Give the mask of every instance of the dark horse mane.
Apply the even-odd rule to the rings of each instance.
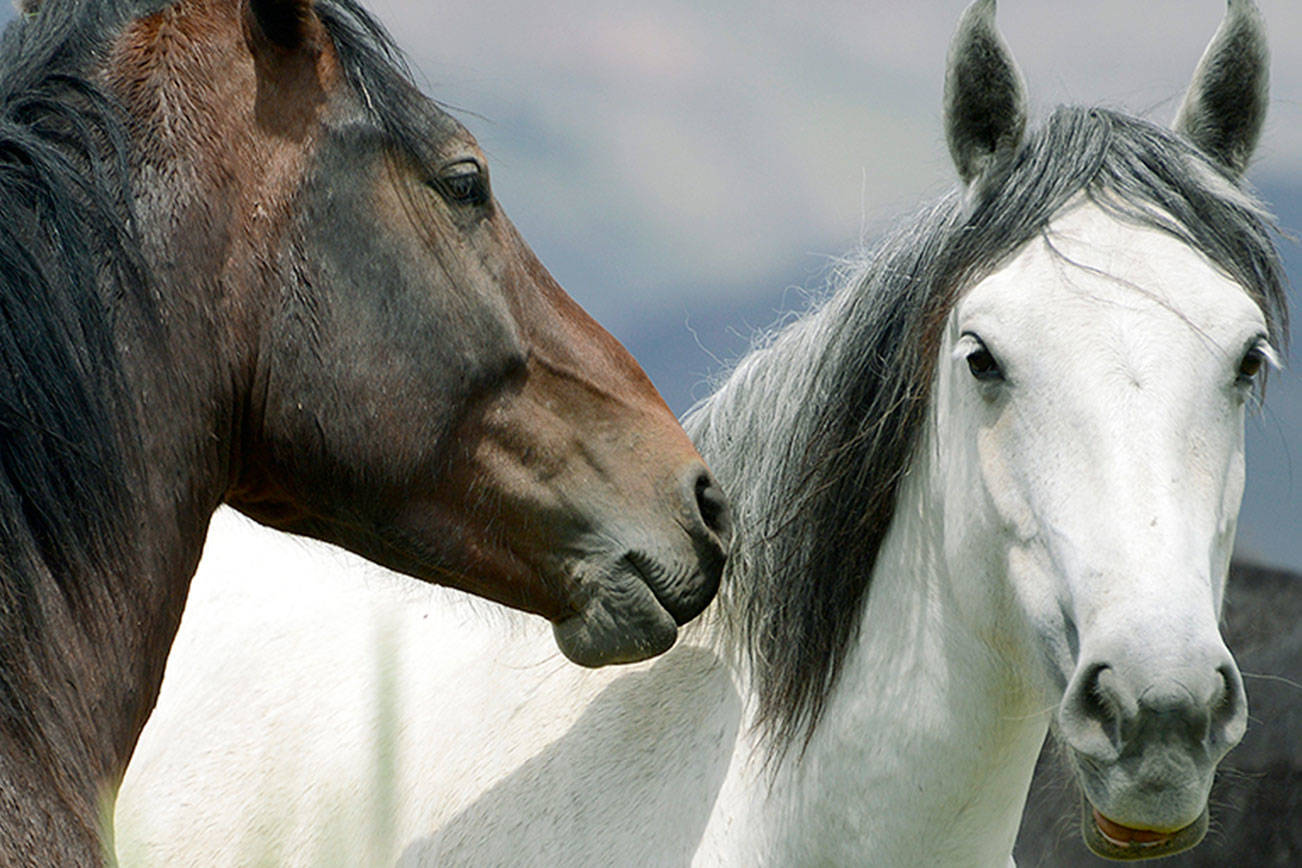
[[[1081,195],[1122,219],[1168,232],[1203,253],[1250,292],[1265,313],[1272,342],[1281,347],[1287,336],[1286,280],[1273,240],[1274,222],[1252,196],[1186,140],[1149,122],[1104,109],[1060,108],[1026,140],[1007,166],[973,195],[950,194],[868,255],[831,297],[742,360],[719,390],[690,413],[684,425],[733,497],[738,530],[721,589],[720,618],[752,674],[758,701],[757,721],[775,762],[793,745],[809,743],[858,629],[872,572],[894,512],[899,483],[911,464],[926,417],[943,324],[961,292],[1045,230],[1052,217]]]
[[[115,338],[116,303],[150,309],[146,275],[131,234],[127,134],[111,100],[86,76],[85,58],[121,14],[121,4],[61,3],[10,24],[0,44],[0,282],[0,535],[4,574],[0,590],[7,613],[28,610],[26,581],[37,569],[49,570],[66,596],[80,596],[70,578],[108,560],[118,550],[109,522],[123,513],[127,498],[125,444],[136,438]]]
[[[9,649],[23,636],[41,634],[38,585],[53,582],[72,614],[93,602],[97,591],[87,576],[127,568],[132,480],[138,477],[139,425],[119,343],[125,332],[138,344],[158,334],[163,294],[152,286],[134,225],[129,128],[118,103],[96,81],[94,68],[127,22],[168,5],[158,0],[47,0],[9,24],[0,40],[0,271],[0,611],[0,644]],[[371,119],[397,148],[419,157],[423,145],[408,119],[417,93],[392,39],[354,0],[320,0],[315,7],[336,46],[347,79],[360,95]],[[4,702],[17,701],[6,682]]]

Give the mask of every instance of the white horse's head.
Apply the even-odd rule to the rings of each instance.
[[[1024,625],[1022,654],[1046,661],[1037,677],[1057,707],[1057,730],[1070,752],[1086,797],[1085,839],[1098,854],[1125,860],[1165,855],[1195,844],[1205,831],[1207,798],[1216,764],[1244,735],[1247,709],[1241,676],[1219,633],[1218,620],[1244,482],[1244,415],[1264,367],[1274,356],[1266,313],[1248,289],[1182,235],[1181,218],[1149,203],[1128,210],[1125,189],[1073,198],[1042,233],[970,288],[954,305],[941,340],[935,407],[950,569],[990,579],[969,589],[983,606]],[[1026,116],[1021,78],[994,28],[992,0],[977,0],[962,20],[951,52],[945,99],[951,151],[974,201],[1008,180]],[[1176,127],[1210,159],[1187,167],[1230,198],[1259,131],[1265,100],[1265,54],[1260,22],[1250,2],[1236,0],[1200,66]]]

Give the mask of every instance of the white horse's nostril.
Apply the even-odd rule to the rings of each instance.
[[[1246,711],[1239,674],[1221,647],[1209,650],[1210,662],[1160,669],[1135,658],[1140,648],[1116,648],[1103,661],[1083,662],[1069,685],[1059,711],[1060,733],[1076,751],[1098,762],[1113,762],[1119,755],[1141,753],[1149,744],[1184,745],[1189,749],[1218,756],[1239,740]]]
[[[1213,702],[1211,721],[1210,737],[1214,746],[1223,753],[1239,743],[1246,731],[1247,719],[1247,702],[1241,674],[1233,661],[1219,667],[1217,671],[1220,678],[1219,690]]]

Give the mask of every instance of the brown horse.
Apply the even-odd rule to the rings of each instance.
[[[0,722],[0,863],[81,865],[102,859],[100,819],[153,704],[211,514],[223,501],[274,527],[330,541],[427,581],[450,585],[549,617],[565,654],[588,666],[635,660],[663,652],[716,591],[729,532],[726,504],[698,455],[634,360],[564,294],[524,244],[493,198],[484,156],[465,129],[414,88],[387,36],[352,0],[51,0],[27,4],[0,44]]]

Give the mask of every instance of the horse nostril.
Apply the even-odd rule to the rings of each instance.
[[[729,546],[732,532],[730,508],[722,491],[706,471],[701,471],[696,480],[695,487],[695,499],[699,513],[706,527],[716,535],[725,549]]]
[[[1101,760],[1111,759],[1120,748],[1130,703],[1111,666],[1105,663],[1097,663],[1080,671],[1070,684],[1059,715],[1061,729],[1068,742],[1078,751]]]
[[[1240,675],[1227,653],[1212,662],[1194,653],[1184,665],[1150,669],[1122,657],[1123,668],[1113,665],[1120,659],[1116,655],[1081,666],[1069,685],[1059,712],[1060,732],[1075,750],[1098,761],[1111,762],[1124,754],[1147,751],[1151,745],[1181,746],[1211,753],[1217,759],[1241,739],[1246,723],[1246,705]]]
[[[1246,728],[1247,704],[1240,674],[1234,664],[1222,664],[1217,670],[1221,681],[1217,695],[1212,703],[1211,726],[1211,736],[1228,748],[1241,739]]]
[[[1217,683],[1212,695],[1210,703],[1214,713],[1219,713],[1224,709],[1233,704],[1234,699],[1233,695],[1232,678],[1225,665],[1217,668]]]
[[[1101,721],[1115,718],[1113,711],[1114,703],[1111,698],[1110,693],[1104,680],[1112,680],[1110,676],[1111,670],[1108,666],[1100,664],[1090,673],[1080,697],[1082,712],[1088,716]]]

